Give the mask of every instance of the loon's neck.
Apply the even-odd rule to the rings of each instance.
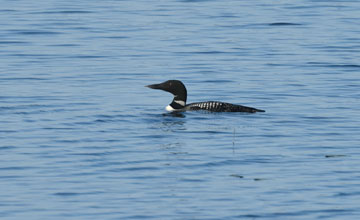
[[[179,111],[183,110],[183,109],[186,105],[187,95],[187,91],[185,87],[184,85],[184,87],[177,90],[178,91],[173,92],[174,98],[170,104],[166,107],[166,110],[171,112],[174,111]]]
[[[166,108],[166,110],[171,112],[174,111],[181,111],[186,105],[186,100],[181,99],[177,99],[179,98],[175,96],[173,100]]]

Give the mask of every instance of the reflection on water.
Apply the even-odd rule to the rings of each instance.
[[[186,130],[186,125],[185,127],[186,122],[185,115],[184,113],[178,113],[180,112],[174,113],[176,112],[173,112],[169,113],[163,113],[162,116],[163,116],[161,124],[161,129],[164,131],[169,131],[174,132],[182,130]]]
[[[173,117],[184,118],[186,117],[184,113],[182,112],[170,112],[168,113],[163,113],[162,115],[165,117]]]

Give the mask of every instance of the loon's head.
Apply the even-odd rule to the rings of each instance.
[[[154,89],[158,89],[166,91],[171,93],[175,96],[171,104],[169,104],[166,108],[166,110],[170,111],[174,111],[181,110],[184,106],[185,108],[187,97],[187,91],[185,86],[181,81],[177,80],[169,80],[159,84],[146,85],[148,86],[145,86]]]

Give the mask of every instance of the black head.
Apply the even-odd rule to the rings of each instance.
[[[174,100],[180,100],[186,102],[187,96],[187,91],[184,84],[181,81],[177,80],[169,80],[159,84],[146,85],[148,86],[145,86],[154,89],[158,89],[166,91],[172,93],[174,96]]]

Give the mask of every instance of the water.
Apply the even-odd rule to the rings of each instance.
[[[360,29],[360,3],[356,1],[283,1],[272,3],[265,1],[111,1],[1,1],[0,12],[0,219],[358,219],[360,215],[360,137],[359,133],[360,115]],[[266,113],[254,114],[229,113],[213,114],[190,112],[178,117],[165,114],[164,108],[172,99],[171,94],[143,87],[149,84],[162,82],[169,79],[181,79],[188,88],[188,102],[217,100],[246,105],[266,110]]]

